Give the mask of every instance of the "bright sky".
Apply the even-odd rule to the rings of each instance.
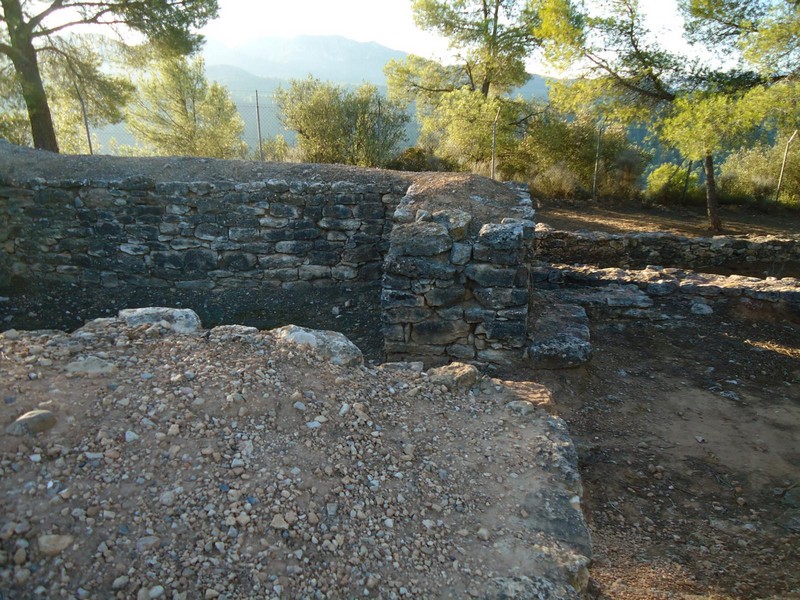
[[[447,54],[447,41],[435,35],[421,31],[414,24],[410,0],[301,0],[279,1],[257,0],[219,0],[221,16],[201,30],[206,36],[231,47],[259,37],[292,37],[300,35],[338,35],[358,41],[373,41],[388,47],[432,58],[444,58]],[[681,28],[675,0],[640,0],[648,16],[648,25],[654,33],[674,37],[669,31]]]

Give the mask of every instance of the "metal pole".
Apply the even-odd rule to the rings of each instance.
[[[596,201],[597,199],[597,185],[599,168],[600,156],[601,145],[602,131],[602,121],[598,126],[598,136],[596,152],[596,157],[594,169],[592,192],[592,199]]]
[[[492,145],[491,168],[491,179],[494,180],[495,178],[496,151],[497,124],[498,122],[500,111],[500,106],[497,110],[496,116],[493,123]]]
[[[256,101],[257,123],[258,132],[259,152],[260,158],[263,163],[264,157],[262,137],[261,127],[260,110],[259,98],[258,94],[258,90],[256,90],[255,95]]]
[[[776,204],[779,200],[782,183],[783,178],[788,155],[790,145],[797,135],[799,131],[796,129],[790,137],[786,145],[781,168],[776,193],[775,200]]]
[[[89,126],[87,113],[84,101],[80,92],[77,82],[73,82],[79,102],[81,106],[83,120],[87,137],[88,146],[90,155],[93,155],[93,149],[90,130]]]

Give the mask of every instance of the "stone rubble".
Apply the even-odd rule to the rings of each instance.
[[[40,598],[344,598],[577,598],[587,590],[591,544],[581,510],[577,455],[562,421],[517,398],[499,381],[481,377],[473,367],[455,365],[439,375],[422,372],[419,364],[337,365],[324,348],[290,342],[285,332],[230,326],[179,334],[168,317],[131,326],[123,318],[95,320],[71,334],[41,331],[0,334],[0,395],[16,399],[0,406],[4,425],[33,409],[49,411],[48,427],[0,437],[0,585],[11,597]],[[117,370],[97,373],[69,370],[66,366],[90,355],[111,363]]]

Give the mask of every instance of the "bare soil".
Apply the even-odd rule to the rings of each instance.
[[[591,571],[594,596],[602,600],[800,598],[800,531],[791,522],[800,512],[786,502],[787,491],[800,483],[800,323],[790,315],[753,306],[737,305],[708,316],[691,315],[688,305],[674,302],[662,309],[674,318],[665,321],[592,319],[593,360],[585,367],[558,371],[517,371],[515,378],[540,382],[553,391],[554,409],[568,424],[579,449],[585,494],[584,507],[592,531],[595,557]],[[560,229],[618,232],[635,231],[670,231],[687,236],[709,235],[702,211],[691,209],[642,209],[633,206],[553,203],[538,207],[537,220]],[[798,232],[797,214],[769,215],[723,209],[723,220],[729,233],[785,234]]]
[[[537,210],[537,222],[545,223],[559,230],[587,230],[614,233],[662,231],[691,236],[707,236],[712,235],[704,208],[692,206],[677,206],[673,207],[657,206],[647,208],[638,203],[624,202],[549,201],[540,201]],[[722,206],[720,212],[725,234],[738,235],[756,234],[762,235],[800,234],[800,211],[776,210],[769,212],[759,211],[752,207]]]

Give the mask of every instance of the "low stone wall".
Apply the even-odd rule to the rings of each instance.
[[[780,276],[787,268],[792,274],[800,269],[800,236],[775,237],[771,236],[722,236],[691,238],[663,232],[652,232],[617,234],[598,232],[577,232],[557,231],[544,224],[536,224],[535,253],[538,261],[544,263],[588,264],[600,267],[641,268],[651,265],[699,270],[710,267],[723,267],[733,272],[757,270]]]
[[[406,188],[398,183],[363,184],[344,181],[330,182],[274,179],[241,183],[229,181],[187,182],[158,182],[145,177],[132,177],[117,181],[30,181],[0,189],[0,217],[7,269],[13,276],[38,282],[90,284],[112,289],[121,286],[213,290],[262,286],[290,287],[299,282],[327,285],[331,282],[380,279],[391,215]]]
[[[525,264],[534,231],[534,214],[526,188],[512,188],[509,197],[489,199],[474,195],[454,205],[443,197],[426,198],[412,185],[395,212],[390,251],[387,256],[382,291],[383,332],[388,360],[422,359],[428,365],[446,363],[453,359],[494,363],[521,358],[526,341],[530,279]],[[484,222],[493,216],[499,222]],[[483,210],[471,205],[477,203]]]

